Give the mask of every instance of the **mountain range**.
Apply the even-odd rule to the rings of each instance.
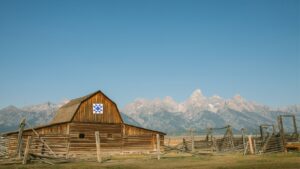
[[[258,131],[258,126],[262,124],[277,124],[276,119],[278,115],[287,114],[295,114],[297,119],[298,124],[300,124],[299,118],[300,112],[300,104],[275,109],[270,107],[247,100],[241,96],[237,95],[229,99],[225,99],[215,95],[216,96],[207,97],[203,95],[200,89],[197,89],[184,101],[180,103],[176,102],[173,98],[168,96],[163,99],[155,99],[151,100],[145,99],[137,99],[123,108],[121,115],[126,123],[165,132],[170,135],[186,134],[189,129],[192,128],[196,130],[199,134],[203,134],[206,132],[206,128],[211,127],[219,128],[227,125],[231,125],[234,132],[239,132],[241,128],[246,128],[248,132],[252,132],[253,133]],[[46,124],[53,118],[57,109],[68,101],[67,100],[57,104],[49,102],[41,104],[19,108],[13,106],[9,106],[0,110],[0,132],[4,132],[16,130],[22,117],[26,117],[28,123],[34,126]],[[284,122],[286,126],[291,126],[291,119]]]
[[[137,99],[133,102],[125,106],[125,108],[121,111],[134,119],[144,127],[166,132],[171,135],[176,134],[184,134],[191,128],[195,129],[198,133],[205,133],[207,128],[213,127],[214,128],[219,128],[230,124],[235,132],[239,132],[241,128],[245,128],[251,133],[257,132],[259,124],[277,124],[277,116],[284,114],[294,114],[298,116],[300,115],[300,104],[275,109],[270,107],[247,100],[240,95],[236,95],[228,100],[216,95],[209,97],[204,96],[201,90],[197,88],[185,101],[178,103],[171,97],[168,96],[163,99],[155,99],[151,100],[143,99]],[[288,127],[291,126],[291,120],[286,120],[284,124]],[[300,125],[299,116],[297,120]]]

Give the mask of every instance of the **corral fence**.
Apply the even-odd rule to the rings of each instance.
[[[244,154],[260,154],[264,153],[285,152],[289,150],[293,150],[300,151],[299,129],[297,126],[297,120],[299,117],[292,115],[284,114],[286,115],[279,115],[277,119],[278,123],[277,125],[273,124],[263,124],[258,127],[260,131],[260,135],[251,135],[246,133],[246,129],[241,128],[240,134],[234,136],[230,125],[218,128],[207,128],[207,132],[203,132],[198,135],[194,136],[194,130],[192,129],[188,130],[188,135],[180,137],[166,137],[165,142],[165,150],[170,151],[187,152],[192,153],[199,152],[203,153],[205,152],[209,153],[232,152],[240,152]],[[223,135],[217,134],[219,135],[214,134],[217,130],[219,134],[220,133],[224,133]],[[283,121],[287,119],[291,121],[284,123]],[[275,126],[279,129],[277,131]]]
[[[198,155],[218,153],[237,152],[245,155],[248,154],[256,154],[280,152],[285,152],[289,150],[300,150],[300,144],[296,116],[292,115],[280,115],[278,118],[278,132],[274,124],[263,124],[258,127],[260,131],[260,135],[252,135],[247,133],[245,129],[241,129],[239,134],[234,135],[230,125],[218,128],[208,128],[206,132],[198,133],[195,135],[196,131],[191,128],[186,136],[178,137],[166,136],[163,143],[161,141],[159,133],[154,141],[156,146],[154,151],[148,154],[158,159],[171,152],[178,152],[188,153],[192,155]],[[70,135],[64,134],[38,134],[32,127],[33,134],[29,135],[19,132],[20,137],[0,137],[0,161],[15,163],[21,163],[26,164],[28,160],[33,161],[38,160],[50,164],[65,162],[71,158],[68,156],[70,149]],[[89,143],[93,145],[91,152],[98,162],[102,162],[103,160],[105,147],[100,146],[100,142],[105,141],[100,139],[99,131],[96,131],[91,142]],[[289,126],[284,125],[283,120],[288,117],[292,121]]]

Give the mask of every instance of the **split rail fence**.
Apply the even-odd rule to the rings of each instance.
[[[282,115],[278,117],[278,124],[279,132],[276,132],[274,125],[266,124],[259,125],[260,135],[251,135],[247,134],[245,129],[241,129],[239,135],[234,135],[230,125],[219,128],[208,128],[206,133],[202,133],[203,136],[195,135],[195,131],[191,129],[189,132],[189,136],[185,136],[180,138],[176,137],[165,137],[165,141],[162,143],[160,137],[157,133],[155,142],[156,144],[155,151],[150,154],[155,156],[158,160],[165,156],[164,155],[174,151],[188,153],[192,155],[199,155],[216,153],[235,152],[239,152],[245,155],[248,154],[255,154],[281,152],[285,152],[289,149],[300,151],[300,143],[296,119],[295,115]],[[23,135],[21,126],[19,132],[20,137],[0,137],[0,162],[17,163],[21,163],[26,164],[30,161],[41,161],[49,164],[53,164],[71,161],[73,157],[69,157],[70,147],[70,135],[56,134],[38,134],[32,127],[33,135]],[[88,144],[93,145],[90,153],[99,162],[103,162],[105,146],[103,147],[103,141],[100,137],[99,131],[95,131],[92,141]],[[292,132],[287,132],[283,122],[283,118],[291,118],[293,123]],[[216,130],[223,135],[217,135]],[[10,154],[14,154],[13,158]],[[162,144],[163,149],[160,148]],[[16,152],[9,152],[13,150]]]

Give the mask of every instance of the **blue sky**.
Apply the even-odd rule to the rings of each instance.
[[[137,98],[151,98],[171,96],[178,101],[182,101],[188,97],[194,89],[200,88],[206,96],[217,94],[225,98],[229,98],[238,93],[247,99],[272,106],[279,106],[300,103],[300,0],[238,0],[234,1],[212,0],[185,0],[177,1],[173,0],[123,1],[74,1],[47,1],[33,0],[23,1],[1,0],[0,8],[0,108],[10,105],[22,106],[50,101],[57,102],[65,98],[75,98],[100,89],[119,104],[120,108]]]

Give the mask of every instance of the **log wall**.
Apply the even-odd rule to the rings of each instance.
[[[38,134],[57,155],[62,156],[78,158],[96,158],[96,148],[95,131],[99,131],[100,135],[100,139],[101,153],[104,154],[131,153],[148,153],[156,150],[156,135],[158,132],[128,125],[122,124],[86,123],[72,122],[73,123],[59,124],[35,129]],[[27,136],[32,135],[33,139],[31,147],[32,152],[38,154],[51,155],[51,153],[32,130],[25,130],[23,133],[23,149],[25,146]],[[11,157],[15,155],[17,144],[18,133],[14,133],[7,136],[8,140],[8,151]],[[160,149],[163,150],[164,142],[164,135],[160,133]]]
[[[158,134],[159,133],[151,130],[150,130],[125,124],[124,125],[123,129],[124,137],[124,151],[132,152],[136,151],[145,152],[155,151],[157,143],[156,142],[156,134]],[[160,150],[163,150],[164,144],[164,135],[160,133]]]
[[[88,123],[70,123],[69,126],[70,143],[69,150],[69,154],[70,156],[79,157],[88,157],[90,156],[95,157],[96,155],[96,148],[95,131],[99,131],[100,135],[100,140],[101,152],[107,154],[111,154],[118,153],[121,151],[122,147],[122,129],[121,124],[110,124]]]

